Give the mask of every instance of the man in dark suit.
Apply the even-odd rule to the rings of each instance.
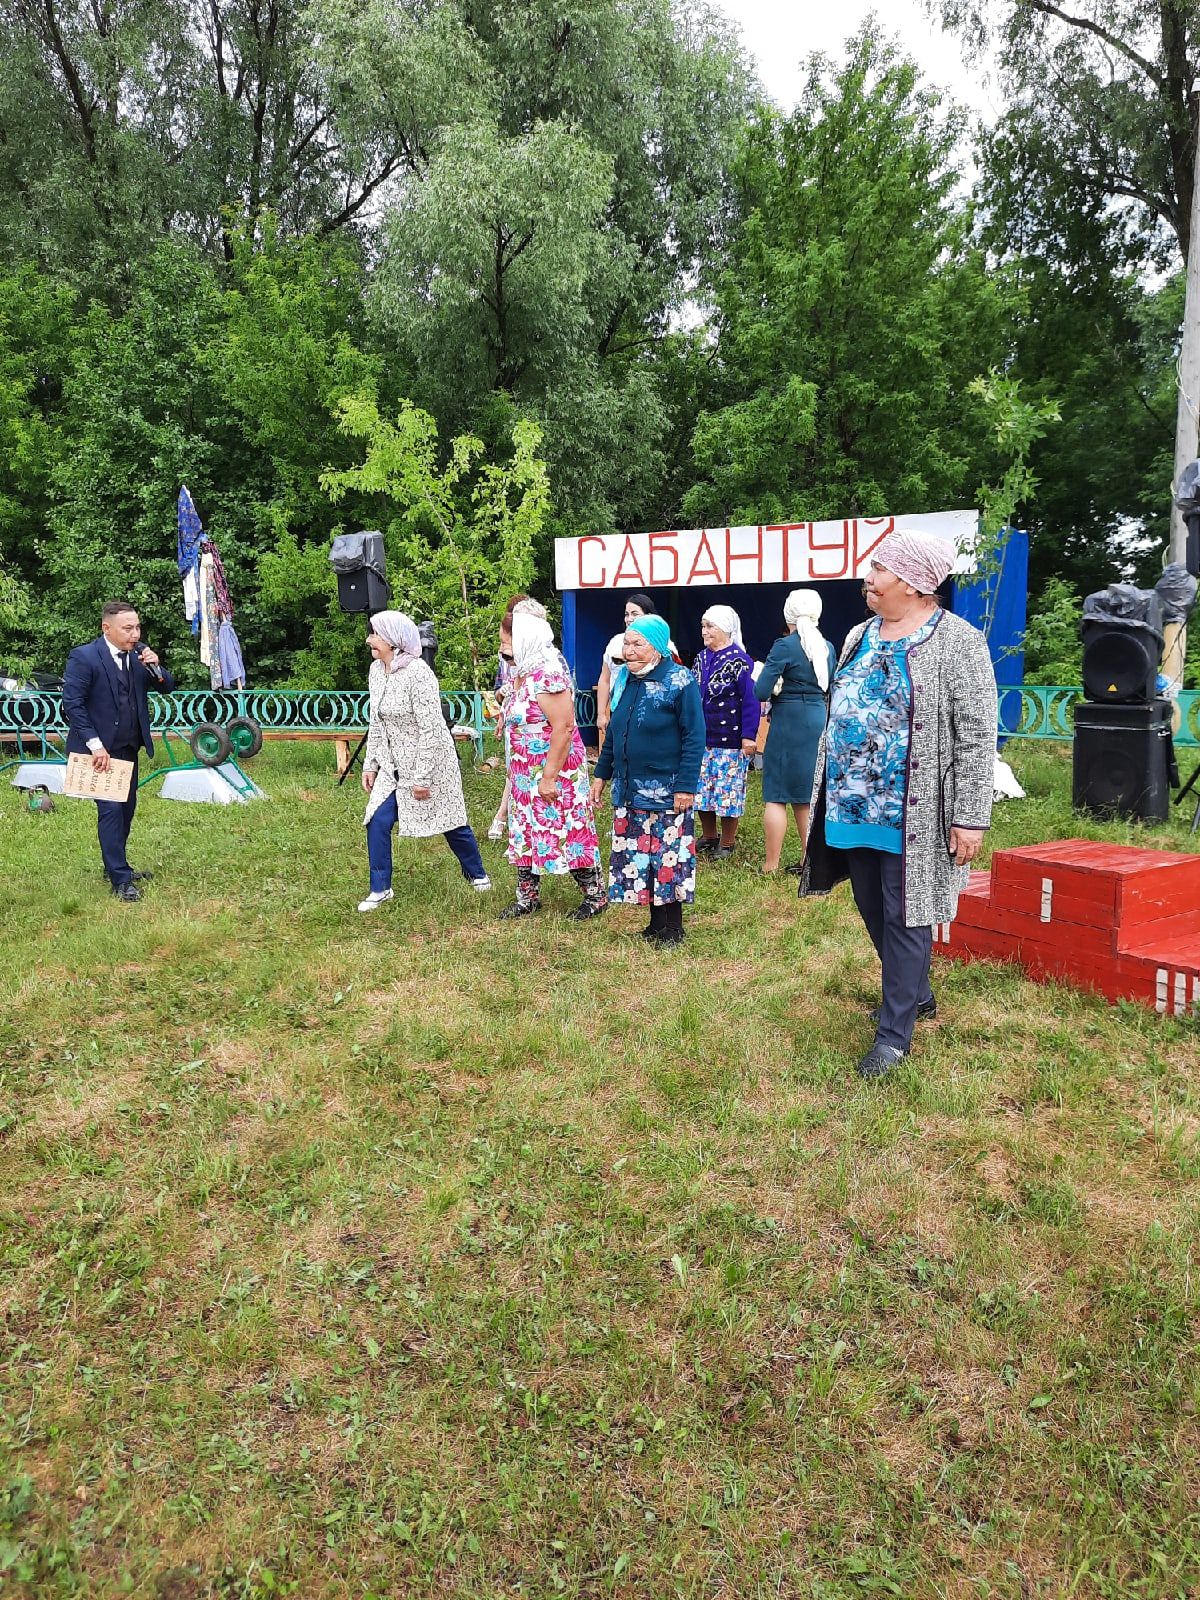
[[[102,609],[101,637],[71,651],[65,668],[62,701],[69,726],[66,751],[91,754],[96,771],[108,771],[114,758],[134,762],[129,795],[124,802],[97,801],[99,841],[104,867],[115,894],[124,901],[141,899],[140,883],[151,878],[151,873],[134,871],[127,862],[126,847],[136,807],[139,748],[154,754],[148,696],[150,686],[170,692],[175,680],[159,663],[156,653],[144,646],[139,656],[140,620],[135,609],[126,602],[107,602]]]

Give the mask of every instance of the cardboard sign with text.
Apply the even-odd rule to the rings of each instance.
[[[63,796],[120,803],[128,799],[134,767],[133,762],[114,759],[105,772],[96,771],[91,754],[70,753],[67,757],[67,768],[62,792]]]

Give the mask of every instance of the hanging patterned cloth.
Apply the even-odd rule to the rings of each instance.
[[[212,557],[212,571],[216,594],[216,604],[219,615],[228,620],[232,619],[233,611],[224,570],[220,555],[215,544],[210,537],[206,536],[201,539],[199,548],[202,556],[207,555]]]
[[[198,634],[201,626],[199,571],[202,525],[188,489],[185,484],[180,491],[177,504],[177,563],[183,587],[185,618],[190,622],[193,634]]]

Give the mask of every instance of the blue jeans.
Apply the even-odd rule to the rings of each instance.
[[[379,806],[366,825],[371,893],[377,893],[389,889],[392,883],[392,851],[391,836],[399,815],[394,792]],[[446,832],[443,836],[459,863],[465,878],[471,881],[487,876],[475,835],[468,824]]]

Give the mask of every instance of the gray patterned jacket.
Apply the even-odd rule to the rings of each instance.
[[[943,610],[927,640],[906,652],[912,689],[903,840],[905,923],[912,928],[952,921],[970,869],[955,867],[947,846],[950,827],[988,828],[991,816],[998,712],[995,678],[984,634],[961,618]],[[825,738],[823,734],[817,753],[808,847],[799,895],[824,894],[847,875],[845,853],[825,843]],[[850,631],[840,655],[839,667],[852,658],[868,622]]]

